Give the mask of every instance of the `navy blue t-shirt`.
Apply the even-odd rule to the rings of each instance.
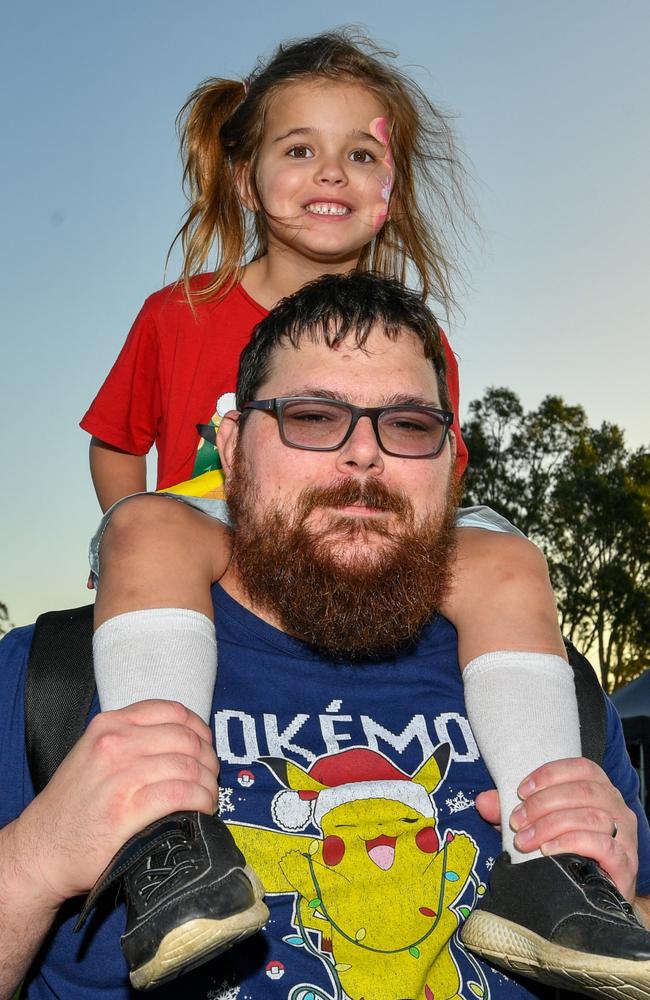
[[[500,844],[500,835],[481,819],[474,805],[477,792],[493,787],[466,719],[454,628],[444,619],[435,619],[412,649],[393,660],[361,665],[331,662],[244,610],[218,587],[214,589],[220,667],[211,725],[221,765],[221,813],[266,886],[271,918],[265,930],[219,958],[156,991],[158,1000],[184,995],[199,1000],[389,1000],[401,999],[524,1000],[542,995],[542,987],[511,979],[464,951],[455,931],[482,894]],[[93,918],[79,935],[72,932],[78,900],[63,909],[26,988],[27,1000],[123,1000],[140,995],[131,989],[119,942],[125,919],[123,905]],[[24,680],[32,628],[15,629],[0,646],[0,825],[18,815],[33,798],[24,745]],[[639,817],[640,894],[650,894],[650,831],[637,799],[637,779],[625,752],[619,720],[609,702],[605,770]]]

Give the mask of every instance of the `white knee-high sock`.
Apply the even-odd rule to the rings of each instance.
[[[522,853],[513,846],[514,833],[509,824],[510,815],[520,801],[516,789],[528,774],[544,763],[557,759],[582,756],[577,702],[572,667],[559,656],[526,652],[500,651],[483,655],[471,661],[462,672],[468,720],[484,760],[499,792],[503,847],[515,863],[542,856],[540,851]]]
[[[96,630],[93,640],[94,669],[101,709],[105,711],[118,709],[137,701],[154,698],[178,701],[194,711],[205,721],[209,721],[217,668],[217,654],[214,624],[204,615],[198,612],[179,608],[159,608],[125,613],[108,620]]]

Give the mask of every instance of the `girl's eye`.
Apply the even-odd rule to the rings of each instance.
[[[375,162],[375,156],[367,150],[363,149],[352,150],[348,158],[354,162],[365,163]]]
[[[288,155],[294,158],[298,158],[305,159],[313,157],[313,152],[309,147],[302,145],[292,146],[288,151]]]

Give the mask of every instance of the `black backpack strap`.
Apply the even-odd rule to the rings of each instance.
[[[67,754],[83,733],[95,691],[92,656],[93,614],[94,604],[79,608],[45,613],[37,618],[30,652],[25,694],[25,723],[28,760],[33,783],[37,794],[43,789]]]
[[[579,715],[580,731],[583,756],[594,761],[600,765],[603,759],[606,741],[607,719],[605,696],[596,673],[589,661],[566,639],[564,640],[569,662],[573,669]]]

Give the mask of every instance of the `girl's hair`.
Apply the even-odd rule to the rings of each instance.
[[[396,54],[381,49],[356,29],[344,28],[306,39],[281,44],[267,63],[259,63],[244,83],[210,77],[192,93],[177,117],[184,169],[183,183],[190,205],[179,233],[184,253],[183,281],[188,297],[207,298],[226,293],[242,276],[244,261],[264,254],[268,245],[264,212],[250,216],[240,201],[236,180],[238,173],[248,166],[251,194],[261,204],[255,181],[256,168],[270,102],[282,86],[314,78],[361,84],[385,105],[391,131],[390,144],[395,163],[395,180],[390,203],[390,217],[361,253],[357,268],[377,271],[405,282],[409,263],[415,271],[422,296],[433,295],[447,311],[454,303],[454,278],[458,276],[456,251],[463,235],[462,222],[472,218],[465,192],[465,168],[447,117],[432,104],[417,84],[389,62]],[[214,278],[199,291],[191,292],[190,277],[208,269],[208,258],[213,244],[218,252]]]

